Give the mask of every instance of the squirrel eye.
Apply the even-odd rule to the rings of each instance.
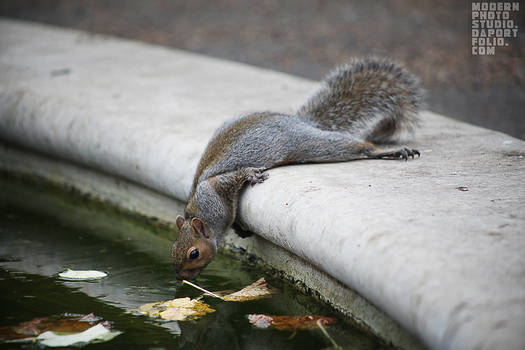
[[[189,257],[189,259],[192,260],[194,260],[198,258],[199,256],[199,251],[198,249],[194,249],[190,252]]]

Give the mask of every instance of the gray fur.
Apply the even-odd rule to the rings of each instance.
[[[366,141],[381,142],[391,142],[402,129],[412,129],[417,123],[418,112],[422,105],[422,98],[423,92],[419,84],[419,79],[399,64],[389,60],[370,57],[363,59],[356,59],[351,63],[337,67],[325,79],[322,87],[296,114],[315,121],[318,127],[325,130],[345,131]]]
[[[368,157],[381,158],[386,157],[407,159],[420,152],[404,148],[397,151],[382,151],[369,141],[391,141],[400,130],[413,127],[417,122],[417,114],[421,104],[421,90],[416,77],[397,64],[383,59],[367,58],[336,68],[325,80],[321,89],[294,115],[266,112],[249,114],[227,122],[219,128],[211,139],[200,161],[194,180],[189,202],[185,210],[185,225],[173,247],[172,254],[176,266],[182,266],[185,259],[181,257],[196,241],[194,229],[189,229],[189,222],[194,218],[201,219],[212,232],[209,244],[215,247],[222,234],[235,220],[239,192],[246,183],[256,184],[264,181],[268,175],[262,173],[268,169],[287,164],[315,162],[336,162]]]

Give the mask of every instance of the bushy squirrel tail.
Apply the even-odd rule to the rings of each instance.
[[[381,143],[394,141],[399,132],[404,129],[412,130],[418,121],[418,113],[422,105],[422,90],[419,83],[419,79],[399,64],[389,60],[370,57],[372,58],[356,59],[348,64],[337,67],[324,79],[323,84],[319,91],[306,102],[298,111],[298,115],[312,120],[318,128],[325,130],[340,131],[348,132],[363,140]]]

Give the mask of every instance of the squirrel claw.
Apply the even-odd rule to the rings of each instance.
[[[420,156],[420,152],[418,150],[414,149],[404,148],[404,149],[409,157],[410,156],[413,160],[415,157],[416,154],[419,158]],[[404,159],[408,160],[408,157]]]
[[[414,149],[406,148],[407,147],[404,148],[396,151],[384,152],[377,155],[378,158],[401,158],[407,161],[410,156],[413,160],[414,159],[416,154],[419,158],[420,157],[420,153],[418,150]]]
[[[400,153],[400,157],[404,159],[406,160],[404,161],[408,161],[409,156],[410,157],[413,159],[414,159],[416,154],[420,157],[420,155],[419,151],[414,149],[410,149],[406,147],[399,151]]]

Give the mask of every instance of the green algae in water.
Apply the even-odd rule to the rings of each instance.
[[[155,301],[186,297],[195,298],[202,293],[176,281],[169,257],[170,241],[129,220],[91,206],[71,205],[67,198],[0,180],[0,326],[13,325],[39,317],[58,316],[66,313],[87,314],[92,313],[112,323],[112,327],[124,333],[106,343],[87,345],[91,348],[124,349],[136,348],[181,349],[320,349],[329,347],[330,343],[319,329],[299,331],[291,338],[292,333],[269,329],[258,329],[250,325],[246,314],[297,315],[321,315],[338,318],[338,324],[329,327],[330,334],[339,345],[356,349],[379,349],[386,348],[378,339],[363,333],[329,308],[298,292],[287,283],[272,278],[259,269],[219,254],[214,262],[201,274],[196,283],[211,290],[239,290],[264,275],[270,285],[278,288],[280,292],[265,299],[234,303],[209,298],[205,301],[216,311],[194,321],[164,322],[130,312],[141,305]],[[106,271],[109,275],[104,279],[93,281],[62,281],[56,274],[69,268],[76,270],[93,270]],[[34,344],[2,343],[0,349],[39,348]]]

